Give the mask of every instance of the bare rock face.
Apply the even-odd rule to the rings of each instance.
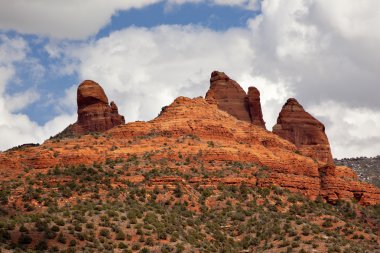
[[[227,112],[236,118],[243,121],[251,122],[248,106],[246,102],[246,93],[239,84],[235,81],[229,78],[226,74],[222,72],[214,71],[211,75],[210,84],[210,88],[206,95],[206,100],[212,103],[216,103],[219,109]]]
[[[12,150],[0,153],[0,181],[4,180],[13,179],[25,174],[25,168],[37,169],[42,173],[47,173],[49,169],[58,166],[62,167],[77,166],[81,164],[91,166],[95,162],[104,163],[109,159],[114,160],[118,159],[127,160],[132,157],[143,157],[154,150],[161,150],[152,154],[149,160],[157,164],[163,160],[167,160],[169,166],[178,171],[190,171],[201,162],[205,170],[212,172],[217,168],[228,171],[225,177],[201,177],[197,176],[187,179],[176,176],[150,178],[144,178],[141,172],[147,165],[131,165],[130,171],[137,174],[128,175],[128,181],[142,183],[149,187],[156,185],[185,184],[190,191],[193,186],[216,187],[220,184],[233,185],[245,184],[254,187],[269,187],[275,185],[300,193],[312,199],[321,196],[333,204],[340,199],[349,200],[355,198],[360,204],[367,205],[380,204],[380,189],[365,183],[360,182],[355,174],[348,168],[319,164],[309,157],[303,154],[303,150],[292,143],[277,135],[244,121],[239,121],[228,113],[219,109],[216,104],[211,104],[202,98],[191,98],[179,97],[164,109],[158,117],[148,122],[139,121],[120,125],[107,131],[107,135],[101,136],[86,135],[81,138],[70,138],[64,141],[47,141],[39,146],[34,146]],[[236,173],[227,166],[232,162],[247,165],[239,169]],[[97,101],[82,108],[106,103]],[[116,106],[108,106],[108,112],[115,110]],[[185,163],[187,157],[197,157],[189,161]],[[172,154],[182,153],[184,157]],[[300,155],[296,150],[302,150]],[[176,165],[178,161],[182,166]],[[82,126],[76,123],[77,127]]]
[[[265,129],[265,123],[263,119],[263,116],[261,107],[260,94],[259,90],[255,87],[249,87],[247,97],[248,101],[248,105],[250,113],[251,119],[252,124],[259,126]]]
[[[303,155],[309,156],[323,163],[329,164],[333,164],[333,160],[328,139],[325,133],[325,129],[324,125],[304,110],[304,109],[295,98],[289,98],[283,107],[278,117],[277,123],[273,128],[273,133],[295,144],[296,146]]]
[[[249,88],[250,92],[247,94],[237,82],[229,78],[224,72],[214,71],[211,75],[210,84],[210,88],[206,95],[206,100],[210,103],[217,104],[218,108],[228,113],[238,119],[244,121],[248,122],[261,127],[265,128],[265,124],[262,118],[261,106],[260,101],[260,94],[256,88],[252,87]]]
[[[97,83],[90,80],[86,80],[79,85],[77,93],[78,119],[76,123],[68,127],[64,132],[70,132],[75,135],[80,135],[95,132],[103,132],[114,127],[125,123],[124,116],[119,115],[117,105],[113,102],[109,103],[106,95],[102,87]]]
[[[320,167],[319,170],[321,178],[321,188],[320,195],[324,198],[331,203],[336,203],[339,199],[350,200],[355,199],[359,203],[363,205],[375,205],[379,203],[380,199],[380,190],[373,185],[360,181],[356,173],[350,168],[343,166],[326,166],[324,167]]]

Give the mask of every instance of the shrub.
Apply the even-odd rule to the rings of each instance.
[[[123,249],[127,249],[128,247],[128,245],[124,244],[126,243],[121,242],[118,244],[118,248]]]
[[[139,250],[141,246],[139,245],[141,244],[136,243],[132,245],[132,250]]]
[[[310,233],[310,227],[309,226],[306,226],[302,227],[302,233],[304,236],[308,236]]]
[[[107,229],[101,229],[99,234],[101,235],[99,236],[108,237],[109,237],[110,231]]]
[[[161,248],[161,253],[168,253],[173,251],[173,248],[166,244],[164,244]]]
[[[322,224],[322,226],[328,228],[333,226],[332,220],[330,219],[325,219],[325,220]]]
[[[153,238],[149,237],[148,237],[145,242],[146,245],[150,246],[154,246],[154,242]]]
[[[20,244],[30,244],[32,241],[32,239],[29,235],[25,234],[22,233],[19,238],[18,241]]]
[[[19,231],[22,232],[28,232],[28,230],[23,224],[21,227],[20,225]]]
[[[48,249],[48,245],[46,241],[41,241],[35,246],[35,250],[39,251],[43,251]]]
[[[59,232],[60,228],[58,226],[54,225],[51,227],[51,231],[58,232]]]
[[[181,189],[179,184],[177,184],[175,189],[174,190],[174,196],[177,198],[181,198],[183,195],[183,193]]]
[[[63,244],[66,244],[66,239],[62,233],[59,233],[57,239],[57,241]]]
[[[119,231],[116,235],[116,240],[125,240],[125,235],[123,231]]]

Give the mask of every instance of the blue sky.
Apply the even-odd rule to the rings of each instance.
[[[380,1],[366,0],[347,3],[343,0],[330,1],[324,0],[131,0],[84,0],[79,2],[74,0],[61,1],[49,0],[30,1],[16,0],[12,1],[0,0],[0,120],[0,151],[27,142],[40,142],[60,131],[76,120],[76,87],[83,79],[93,79],[102,85],[110,99],[115,101],[127,121],[148,120],[154,118],[162,107],[181,95],[192,97],[203,96],[208,89],[210,73],[214,70],[221,70],[240,83],[244,89],[254,85],[261,90],[264,116],[269,131],[274,124],[279,111],[288,97],[296,97],[306,109],[322,121],[325,125],[335,156],[341,157],[367,155],[378,155],[380,150],[380,103],[378,99],[380,78],[378,70],[380,63],[380,31]]]
[[[205,3],[187,3],[168,8],[167,3],[161,2],[140,9],[118,10],[111,18],[110,22],[99,30],[96,34],[82,40],[75,40],[65,43],[81,43],[82,41],[97,40],[109,36],[112,32],[124,29],[132,26],[149,28],[161,25],[195,25],[205,27],[217,31],[224,31],[233,27],[245,27],[249,19],[254,17],[259,14],[259,10],[254,11],[239,7],[213,5]],[[46,98],[50,100],[58,99],[62,95],[62,91],[74,84],[80,83],[81,81],[76,72],[64,75],[57,75],[49,71],[49,67],[59,65],[61,59],[51,58],[44,47],[54,38],[45,37],[41,37],[37,35],[25,35],[16,31],[4,31],[3,33],[10,38],[21,37],[27,41],[30,47],[27,53],[29,58],[35,60],[45,68],[46,72],[42,77],[37,79],[33,78],[33,73],[28,66],[28,64],[22,63],[16,64],[17,76],[17,81],[10,81],[7,87],[7,93],[11,95],[34,86]],[[35,102],[17,112],[27,115],[37,123],[43,125],[52,118],[60,113],[60,111],[53,110],[49,103],[42,103]]]
[[[119,30],[129,26],[152,27],[163,24],[176,25],[184,25],[193,24],[208,27],[214,30],[226,30],[231,27],[245,27],[248,19],[255,17],[260,12],[259,10],[255,11],[245,9],[240,7],[211,5],[203,3],[194,4],[192,3],[188,3],[170,8],[168,8],[165,3],[161,2],[161,3],[154,4],[141,9],[133,9],[126,11],[120,11],[113,16],[110,23],[99,31],[96,38],[107,36],[111,32],[115,30]]]

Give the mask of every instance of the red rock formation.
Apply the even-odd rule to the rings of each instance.
[[[211,75],[210,84],[210,88],[206,95],[206,100],[210,103],[218,104],[217,105],[219,109],[227,112],[236,118],[243,121],[249,122],[255,125],[265,128],[265,122],[263,121],[261,109],[260,98],[260,94],[256,88],[250,86],[248,95],[237,82],[229,78],[226,74],[222,72],[214,71]]]
[[[295,144],[296,146],[303,155],[309,156],[323,163],[333,164],[333,160],[328,139],[325,133],[325,129],[324,125],[304,110],[304,109],[295,98],[290,98],[283,107],[277,119],[277,123],[273,128],[273,133]]]
[[[235,81],[229,78],[226,74],[222,72],[214,71],[211,75],[210,84],[210,88],[206,95],[206,100],[212,103],[216,103],[219,109],[227,112],[236,118],[243,121],[251,122],[248,106],[246,102],[246,93],[239,84]]]
[[[263,116],[261,107],[260,94],[259,90],[255,87],[249,87],[247,96],[250,115],[252,124],[259,126],[265,129],[265,123],[263,119]]]
[[[165,161],[169,164],[165,167],[185,173],[202,164],[203,169],[213,171],[220,170],[229,176],[218,179],[214,178],[198,180],[194,178],[186,179],[182,178],[181,182],[189,186],[198,182],[205,185],[217,185],[218,183],[235,184],[245,183],[254,187],[267,187],[274,184],[305,195],[312,199],[319,195],[332,202],[338,199],[347,199],[356,198],[363,205],[380,203],[380,189],[358,181],[353,172],[346,168],[330,166],[319,168],[319,164],[309,157],[295,153],[298,147],[274,134],[257,127],[248,122],[238,121],[228,113],[218,109],[216,105],[208,103],[204,98],[198,98],[192,99],[180,97],[163,110],[160,116],[149,122],[135,122],[117,126],[107,131],[107,135],[96,137],[91,135],[87,135],[80,138],[70,138],[59,141],[49,140],[39,146],[22,148],[0,153],[0,180],[6,180],[23,175],[25,168],[33,168],[30,173],[45,173],[48,169],[56,166],[91,165],[98,163],[103,163],[108,159],[121,159],[126,160],[132,156],[143,158],[146,154],[150,154],[149,160],[158,162]],[[137,182],[145,182],[141,172],[147,167],[144,162],[134,166],[129,167],[130,177]],[[246,165],[236,175],[226,164]],[[167,184],[178,179],[164,178],[156,178],[157,184]],[[90,99],[85,101],[94,101]]]
[[[125,123],[124,116],[119,115],[117,106],[114,102],[108,103],[108,99],[103,89],[98,83],[88,80],[86,80],[79,85],[77,92],[78,118],[77,122],[67,128],[64,132],[70,132],[75,135],[80,135],[95,132],[103,132],[115,126],[120,125]]]
[[[202,98],[191,99],[183,97],[178,98],[171,104],[163,109],[158,117],[148,122],[136,122],[125,124],[123,117],[119,115],[117,107],[114,103],[108,104],[108,100],[102,88],[96,82],[86,81],[78,87],[78,121],[67,129],[76,134],[107,130],[105,135],[98,136],[86,135],[80,138],[69,138],[61,140],[49,140],[39,146],[23,146],[0,153],[0,181],[12,179],[27,174],[46,173],[48,169],[58,166],[92,165],[96,163],[103,163],[109,159],[126,160],[133,157],[140,158],[185,174],[196,167],[215,172],[219,170],[226,177],[203,179],[199,178],[161,177],[150,180],[152,184],[174,184],[179,182],[191,188],[191,184],[216,185],[220,183],[236,185],[244,183],[253,187],[266,187],[277,185],[302,194],[312,199],[321,196],[331,203],[339,199],[356,199],[363,205],[380,204],[380,189],[365,183],[360,182],[354,172],[347,167],[334,167],[328,141],[321,123],[305,111],[295,99],[289,99],[280,113],[277,124],[274,128],[274,134],[252,124],[253,120],[263,125],[258,91],[251,87],[247,96],[239,85],[220,72],[213,72],[211,82],[211,87],[206,100]],[[129,166],[128,180],[146,184],[143,171],[152,170],[144,162]],[[235,118],[250,115],[244,108],[256,113],[257,117],[250,117],[240,121]]]
[[[333,203],[340,199],[349,200],[356,199],[360,204],[365,205],[374,205],[379,203],[380,195],[379,189],[374,186],[370,184],[359,181],[357,176],[355,172],[351,169],[347,167],[342,166],[320,168],[321,176],[321,191],[320,195],[324,197],[328,202]]]

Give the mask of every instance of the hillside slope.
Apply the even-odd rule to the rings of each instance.
[[[337,165],[346,166],[351,168],[356,172],[358,176],[362,181],[370,183],[378,187],[380,187],[380,156],[375,156],[377,157],[361,157],[353,158],[335,159],[334,161]]]

